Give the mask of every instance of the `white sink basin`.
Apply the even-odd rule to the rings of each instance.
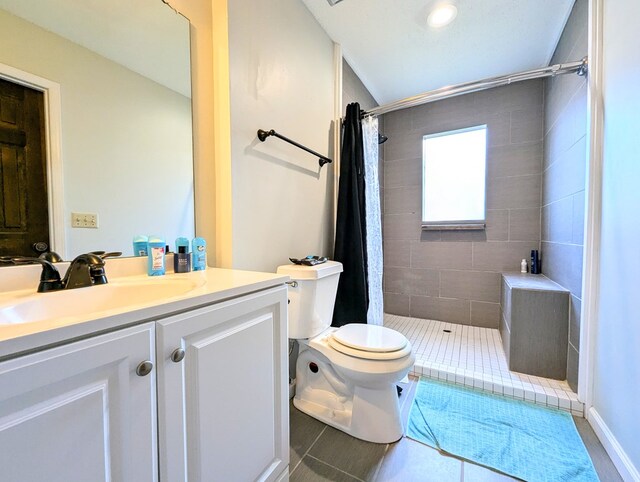
[[[72,317],[119,309],[131,306],[152,304],[186,294],[200,286],[197,280],[178,278],[163,277],[161,278],[149,278],[125,279],[112,282],[105,285],[46,293],[21,292],[18,296],[10,297],[0,304],[0,325],[35,322],[60,318]]]

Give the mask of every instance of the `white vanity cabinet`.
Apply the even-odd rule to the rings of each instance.
[[[148,373],[149,364],[138,368],[141,362],[155,363],[154,322],[139,325],[12,359],[0,363],[0,481],[34,481],[61,482],[84,481],[157,481],[156,387],[155,368]]]
[[[218,299],[202,298],[171,306],[170,311],[133,315],[127,312],[126,327],[100,334],[87,332],[71,342],[39,351],[35,345],[30,353],[0,362],[0,482],[82,482],[89,481],[142,482],[242,482],[287,480],[289,460],[287,322],[287,288],[282,282],[265,286],[235,284],[241,288],[227,291],[231,297]]]
[[[275,287],[157,321],[158,409],[160,480],[164,482],[239,482],[260,480],[271,481],[286,475],[289,453],[288,427],[287,310],[286,286]]]

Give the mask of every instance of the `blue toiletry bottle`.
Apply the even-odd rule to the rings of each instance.
[[[207,266],[206,251],[206,242],[204,238],[200,237],[195,237],[192,242],[192,270],[194,271],[205,270]]]
[[[147,248],[148,241],[148,237],[144,235],[136,235],[133,239],[133,255],[141,257],[142,256],[147,256],[148,253]]]
[[[158,236],[150,236],[148,240],[148,276],[160,276],[165,274],[165,240]]]

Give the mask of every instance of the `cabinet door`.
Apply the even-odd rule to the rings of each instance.
[[[247,482],[257,480],[271,481],[276,479],[288,465],[289,448],[287,350],[287,307],[286,288],[282,286],[196,310],[159,321],[157,328],[158,390],[160,462],[160,474],[162,482]],[[185,357],[176,363],[170,357],[177,348],[185,351]]]
[[[110,481],[137,482],[157,480],[156,404],[155,369],[145,376],[136,375],[136,366],[145,359],[154,362],[154,323],[142,325],[95,337],[0,363],[0,481],[34,481],[61,482]]]

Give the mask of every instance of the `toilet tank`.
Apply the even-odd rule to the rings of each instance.
[[[339,278],[340,274],[343,270],[342,264],[334,261],[329,261],[315,266],[296,265],[292,264],[278,267],[277,273],[288,275],[294,283],[289,285],[288,296],[289,300],[288,311],[288,317],[289,339],[304,339],[313,337],[319,334],[331,325]]]

